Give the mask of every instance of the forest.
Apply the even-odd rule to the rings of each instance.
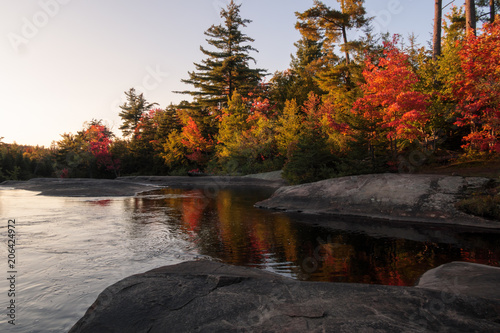
[[[207,44],[200,47],[201,59],[183,81],[192,90],[176,91],[191,100],[162,107],[132,88],[125,92],[127,102],[120,106],[122,137],[116,136],[101,119],[90,119],[78,133],[65,133],[49,148],[3,143],[0,137],[0,180],[23,180],[35,177],[79,177],[112,178],[128,175],[169,175],[212,174],[239,175],[279,170],[290,184],[296,184],[349,175],[386,172],[413,173],[426,167],[471,161],[498,161],[500,154],[500,21],[496,11],[500,5],[498,0],[468,0],[443,15],[443,1],[435,0],[434,38],[427,47],[416,44],[415,37],[374,33],[362,0],[338,0],[332,8],[317,0],[309,10],[296,13],[296,28],[301,34],[287,70],[271,73],[255,67],[253,39],[243,31],[251,21],[240,16],[240,5],[232,1],[220,12],[223,24],[210,26],[205,32]]]

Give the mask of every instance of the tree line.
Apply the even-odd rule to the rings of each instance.
[[[211,26],[206,32],[208,47],[200,47],[203,58],[184,81],[194,89],[177,92],[193,99],[163,108],[132,88],[126,92],[126,101],[120,108],[122,138],[117,138],[100,120],[89,121],[77,134],[63,134],[62,139],[49,149],[38,148],[41,157],[27,153],[25,158],[48,162],[35,165],[25,162],[17,171],[3,161],[14,149],[3,143],[0,178],[10,179],[34,176],[87,177],[112,177],[137,174],[184,175],[189,173],[242,174],[270,171],[282,169],[286,178],[292,183],[308,182],[326,178],[362,173],[395,171],[412,172],[426,163],[444,163],[450,159],[493,158],[500,153],[500,70],[500,25],[496,11],[498,1],[467,1],[463,7],[453,6],[449,14],[442,18],[443,1],[435,0],[435,25],[432,49],[418,45],[413,37],[374,35],[362,0],[339,0],[334,8],[316,0],[310,9],[297,13],[296,27],[303,37],[295,43],[296,50],[287,69],[270,74],[255,66],[253,40],[242,31],[251,21],[240,17],[240,6],[233,1],[221,11],[222,24]],[[476,28],[476,22],[483,22],[482,28]]]

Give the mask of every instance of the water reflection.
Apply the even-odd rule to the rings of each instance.
[[[224,189],[208,195],[201,189],[164,189],[145,194],[134,199],[134,215],[137,223],[144,223],[145,214],[160,213],[164,222],[182,231],[188,241],[194,245],[199,253],[232,264],[259,267],[302,280],[399,285],[413,285],[424,272],[445,263],[459,260],[499,266],[500,254],[499,234],[461,231],[455,228],[392,226],[379,222],[332,220],[327,221],[317,217],[294,216],[257,209],[252,204],[270,195],[270,191],[265,189],[240,190],[234,189]]]

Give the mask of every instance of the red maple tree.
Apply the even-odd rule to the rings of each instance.
[[[472,132],[463,139],[467,143],[462,147],[476,150],[500,153],[500,21],[496,19],[494,23],[484,25],[482,34],[477,36],[470,34],[467,38],[462,49],[459,53],[461,61],[462,72],[458,74],[454,83],[456,96],[459,100],[458,104],[460,116],[456,123],[459,126],[470,126]]]
[[[213,146],[213,140],[204,138],[198,126],[194,120],[189,116],[186,119],[185,125],[182,129],[182,138],[181,143],[187,148],[189,152],[186,156],[189,160],[200,163],[204,162],[204,153],[208,152]]]
[[[424,126],[429,119],[428,109],[428,95],[415,90],[419,79],[412,69],[408,60],[409,56],[397,48],[398,39],[396,35],[392,42],[384,43],[383,57],[377,62],[370,58],[365,62],[366,69],[362,72],[366,83],[361,86],[364,96],[358,99],[353,106],[353,113],[362,119],[366,124],[371,143],[381,139],[385,136],[395,143],[399,140],[407,140],[412,141],[422,138],[424,134]]]
[[[110,150],[110,146],[112,142],[112,134],[109,129],[105,126],[98,123],[94,123],[89,126],[86,130],[84,134],[85,138],[89,145],[89,149],[92,154],[96,158],[96,162],[98,167],[104,167],[108,170],[116,171],[119,167],[119,160],[113,159]]]

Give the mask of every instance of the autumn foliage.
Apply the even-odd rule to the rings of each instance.
[[[368,131],[370,144],[374,145],[378,142],[383,141],[384,137],[392,141],[411,140],[420,140],[424,135],[424,127],[430,116],[427,109],[429,104],[427,95],[415,90],[419,79],[411,68],[407,54],[397,48],[397,37],[393,41],[384,43],[383,57],[376,62],[369,58],[365,63],[363,74],[366,83],[360,87],[365,95],[355,102],[352,109],[356,116],[360,117],[366,126],[363,130]]]
[[[182,129],[182,137],[181,142],[186,148],[188,152],[186,156],[189,160],[202,164],[200,163],[207,162],[204,160],[205,154],[209,153],[213,146],[213,141],[209,138],[204,138],[201,133],[201,132],[196,123],[192,118],[188,116],[185,122],[185,125]]]
[[[118,170],[119,166],[119,160],[113,159],[113,158],[110,152],[110,148],[112,141],[112,134],[105,126],[98,123],[94,123],[84,132],[84,136],[88,143],[90,151],[95,158],[98,168],[103,167],[109,170]]]
[[[461,116],[457,121],[457,126],[470,126],[470,134],[464,138],[466,143],[464,147],[483,151],[500,153],[500,21],[496,20],[493,24],[484,25],[483,33],[477,36],[470,34],[459,53],[461,62],[462,72],[458,74],[454,83],[455,91],[458,98],[458,108]]]
[[[479,156],[494,157],[500,155],[500,20],[485,25],[478,35],[466,34],[463,11],[454,6],[445,23],[441,55],[433,57],[431,51],[417,45],[414,38],[402,42],[400,37],[374,36],[365,32],[368,22],[362,1],[336,1],[341,8],[332,8],[316,0],[312,9],[297,14],[297,27],[302,35],[288,69],[276,73],[267,82],[263,78],[264,70],[250,69],[248,51],[255,51],[250,44],[253,40],[237,30],[251,21],[239,18],[239,6],[233,3],[222,14],[235,22],[234,30],[209,29],[209,44],[223,50],[232,45],[227,36],[242,37],[235,43],[242,48],[233,55],[202,49],[207,57],[185,83],[192,84],[196,90],[183,92],[193,97],[193,102],[185,101],[162,109],[147,101],[144,94],[131,89],[125,93],[127,102],[120,106],[124,139],[117,138],[101,121],[93,120],[76,134],[64,133],[51,152],[3,145],[0,163],[0,179],[14,179],[50,173],[48,165],[52,166],[52,175],[75,177],[112,177],[124,174],[186,175],[190,169],[201,173],[244,174],[281,170],[290,183],[299,183],[354,174],[407,170],[411,172],[429,161],[449,162],[453,159]],[[240,63],[229,65],[238,54]],[[225,64],[232,68],[228,71],[220,69]],[[354,30],[362,37],[346,38],[355,35]]]

